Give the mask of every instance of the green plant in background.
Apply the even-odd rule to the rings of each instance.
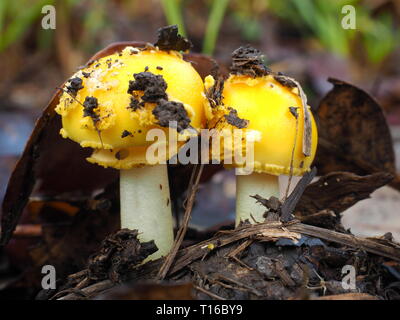
[[[83,12],[83,27],[82,42],[84,46],[89,47],[93,44],[90,40],[93,39],[98,30],[105,28],[108,22],[106,11],[107,0],[89,0],[85,1],[73,0],[64,0],[58,4],[56,0],[21,0],[17,1],[5,0],[0,0],[0,53],[21,39],[36,23],[39,23],[36,34],[40,48],[48,47],[53,39],[54,32],[43,32],[44,30],[40,28],[40,20],[43,15],[41,11],[43,6],[48,5],[53,5],[57,8],[59,4],[63,10],[62,14],[67,15],[65,19],[71,19],[70,15],[73,9],[79,6],[89,5],[90,9]]]
[[[85,14],[83,21],[83,35],[81,41],[80,41],[86,50],[86,51],[90,51],[94,44],[94,40],[99,33],[100,30],[105,30],[110,23],[109,18],[107,14],[107,0],[93,0],[89,2],[91,3],[90,8]]]
[[[212,0],[210,2],[211,6],[203,43],[203,53],[211,55],[213,53],[218,36],[221,24],[225,15],[226,9],[230,0]],[[161,2],[168,24],[177,24],[181,34],[185,36],[186,34],[182,13],[184,4],[182,0],[161,0]]]
[[[354,30],[346,30],[341,27],[341,9],[345,4],[355,5],[358,0],[337,0],[333,1],[319,0],[291,0],[287,1],[273,0],[268,0],[269,9],[274,13],[299,28],[299,30],[309,34],[317,38],[322,45],[330,51],[342,55],[348,55],[350,51],[349,40],[353,38],[355,33]]]
[[[203,53],[207,54],[212,55],[213,53],[218,36],[221,24],[225,15],[225,13],[229,0],[213,0],[212,3],[210,13],[207,24],[203,45]]]
[[[353,43],[355,39],[359,40],[364,48],[369,62],[379,64],[393,51],[400,41],[400,31],[394,27],[394,21],[389,12],[378,16],[372,17],[370,8],[362,4],[360,0],[260,0],[202,0],[210,8],[203,43],[203,52],[210,55],[214,52],[223,19],[227,16],[233,20],[240,31],[242,39],[249,41],[258,41],[262,35],[261,19],[266,12],[272,13],[298,29],[300,34],[314,38],[325,48],[331,52],[342,56],[351,57]],[[97,40],[96,36],[101,29],[106,29],[112,20],[108,12],[107,6],[113,2],[105,0],[64,0],[60,2],[53,0],[0,0],[0,53],[21,39],[35,25],[40,24],[42,6],[50,4],[68,9],[66,19],[72,19],[70,15],[77,11],[82,12],[78,19],[82,21],[83,31],[79,38],[74,39],[75,45],[90,50]],[[183,14],[184,7],[188,2],[197,0],[160,0],[160,4],[169,24],[177,24],[182,34],[186,35]],[[357,30],[346,30],[342,28],[341,23],[343,16],[341,12],[342,7],[349,4],[355,6],[357,17]],[[55,35],[51,32],[44,32],[39,26],[35,32],[40,48],[49,47]],[[117,3],[125,5],[136,0],[124,0]]]
[[[299,31],[314,37],[327,49],[331,52],[344,56],[350,57],[352,42],[358,35],[361,39],[362,43],[366,50],[368,60],[373,63],[378,64],[393,50],[397,41],[398,41],[400,32],[393,28],[393,23],[388,15],[383,15],[376,17],[371,17],[371,10],[367,7],[361,5],[359,0],[337,0],[333,1],[321,0],[290,0],[286,1],[276,0],[266,0],[269,10],[289,23],[299,28]],[[357,26],[355,30],[347,30],[342,28],[341,21],[342,17],[341,10],[344,5],[352,5],[356,8]]]
[[[359,17],[359,20],[362,30],[361,36],[368,58],[372,63],[377,64],[381,63],[389,54],[395,50],[396,46],[399,46],[400,40],[400,31],[394,28],[393,17],[386,13],[380,15],[376,20],[372,20],[370,16],[365,13]]]
[[[162,7],[167,20],[168,24],[172,25],[176,24],[178,27],[180,33],[184,36],[186,36],[186,32],[182,14],[182,6],[183,8],[182,0],[161,0]]]
[[[246,1],[238,0],[234,0],[233,3],[231,13],[230,13],[235,23],[240,29],[241,37],[246,41],[257,41],[261,39],[263,32],[261,22],[261,15],[266,12],[266,8],[267,8],[265,0],[250,0]]]
[[[0,52],[3,51],[12,44],[19,40],[41,15],[41,10],[44,5],[54,4],[54,0],[41,0],[33,2],[29,0],[12,1],[4,0],[0,0]]]

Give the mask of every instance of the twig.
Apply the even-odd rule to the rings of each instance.
[[[86,269],[82,270],[76,273],[72,274],[68,276],[68,279],[72,280],[79,279],[83,277],[86,277],[87,273],[88,275],[88,271],[89,270]]]
[[[57,300],[62,300],[66,297],[72,294],[74,296],[79,296],[83,298],[87,298],[89,297],[84,291],[77,288],[67,288],[69,289],[62,290],[58,292],[49,299],[50,300],[52,300],[57,298],[67,293],[70,294],[62,298],[61,298]],[[77,298],[73,299],[76,300],[76,299]]]
[[[297,138],[298,134],[298,124],[299,122],[297,110],[296,112],[295,110],[293,114],[296,120],[295,133],[294,141],[292,150],[291,154],[290,167],[289,178],[285,193],[284,198],[282,202],[285,202],[289,194],[290,186],[292,181],[293,173],[293,169],[294,155],[296,147]]]
[[[255,269],[249,266],[244,262],[237,257],[235,256],[231,256],[233,257],[228,257],[233,260],[240,265],[245,268],[249,270],[250,271],[251,271]]]
[[[86,277],[78,283],[75,288],[80,289],[81,289],[89,285],[90,281],[91,280],[87,277]]]
[[[346,294],[342,294],[326,296],[318,297],[311,300],[379,300],[378,298],[369,294],[365,293],[344,293]]]
[[[191,215],[192,208],[194,203],[196,193],[199,185],[200,179],[204,167],[203,163],[199,165],[195,165],[192,174],[189,187],[189,191],[187,199],[184,217],[182,225],[178,231],[177,236],[172,249],[166,258],[164,263],[161,268],[157,276],[160,280],[164,279],[168,272],[181,245],[187,230]]]
[[[400,250],[386,245],[384,245],[372,240],[364,238],[360,238],[350,234],[346,234],[326,229],[304,224],[299,223],[288,227],[289,230],[301,233],[305,235],[311,236],[346,245],[357,249],[361,249],[374,254],[392,259],[400,262]]]
[[[313,167],[311,171],[306,173],[297,184],[294,189],[291,193],[289,197],[285,200],[281,208],[281,221],[286,222],[290,221],[291,215],[300,199],[304,192],[306,188],[315,176],[317,171],[315,167]]]
[[[218,277],[219,279],[227,281],[235,284],[243,288],[244,288],[250,292],[258,296],[262,296],[262,293],[258,290],[250,286],[235,279],[228,277],[227,277],[223,275],[219,275]]]
[[[226,299],[215,294],[205,289],[195,285],[194,288],[199,291],[215,299],[220,300],[226,300]]]
[[[282,281],[286,286],[292,287],[296,285],[296,284],[286,270],[281,261],[277,260],[274,265],[276,273],[278,274]]]
[[[86,298],[89,298],[94,295],[104,291],[105,290],[109,289],[115,285],[111,280],[106,280],[99,282],[87,287],[80,290],[76,289],[72,290],[75,291],[65,296],[58,299],[59,300],[74,300],[78,299],[76,297],[78,292],[77,291]],[[56,296],[60,295],[61,293],[65,293],[65,291],[63,292],[59,292]]]
[[[250,239],[249,239],[242,243],[233,250],[226,255],[226,257],[231,258],[235,257],[241,252],[247,248],[248,246],[252,244],[254,240]]]

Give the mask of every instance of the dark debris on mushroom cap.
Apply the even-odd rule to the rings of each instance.
[[[182,103],[174,101],[169,101],[161,99],[153,110],[152,112],[158,121],[158,124],[163,127],[174,127],[174,123],[176,124],[176,128],[178,132],[180,132],[185,129],[189,127],[191,121],[189,117],[187,112]]]
[[[143,107],[145,105],[142,103],[140,103],[137,97],[132,95],[130,99],[130,103],[128,107],[128,109],[131,109],[133,111],[137,111],[138,109]]]
[[[130,80],[129,82],[128,93],[132,95],[130,104],[128,108],[135,111],[144,106],[145,102],[156,103],[156,105],[152,112],[157,120],[159,125],[163,127],[170,127],[175,128],[179,132],[189,127],[191,120],[189,117],[187,112],[182,103],[174,101],[169,101],[167,93],[166,94],[167,84],[162,75],[157,75],[147,71],[134,74],[135,81]],[[143,94],[139,101],[136,91],[142,91]]]
[[[298,111],[298,107],[294,107],[293,106],[289,107],[289,110],[292,115],[297,119],[299,115],[297,109]]]
[[[282,73],[280,72],[278,72],[278,73],[274,75],[274,79],[282,85],[289,88],[293,88],[297,87],[297,84],[291,79]]]
[[[170,51],[168,50],[183,51],[187,51],[192,47],[192,43],[187,39],[180,35],[179,34],[177,25],[171,25],[158,29],[158,40],[154,45],[158,47],[161,50]]]
[[[128,90],[127,92],[131,94],[135,91],[143,91],[144,93],[141,99],[146,102],[156,102],[160,99],[168,99],[165,91],[167,87],[167,84],[164,79],[161,75],[156,75],[150,72],[144,71],[146,72],[136,73],[134,75],[135,80],[130,80]]]
[[[125,137],[129,136],[133,137],[133,135],[130,131],[126,130],[124,130],[121,135],[121,138],[125,138]]]
[[[206,96],[209,102],[211,107],[214,108],[218,106],[223,104],[223,98],[224,80],[221,76],[217,76],[213,86],[210,87],[206,92]]]
[[[230,110],[229,114],[225,115],[224,116],[227,122],[232,125],[240,129],[246,128],[248,126],[249,122],[249,120],[239,118],[238,115],[237,110],[233,109],[234,108],[229,108]]]
[[[99,116],[96,114],[95,110],[98,106],[98,102],[97,98],[87,96],[83,104],[83,117],[91,117],[94,123],[95,123],[99,120]]]
[[[271,74],[271,70],[264,65],[262,58],[262,54],[259,50],[254,48],[249,45],[241,46],[232,53],[232,63],[229,71],[233,74],[242,75],[246,75],[255,77],[259,76],[263,76]]]
[[[82,79],[78,77],[76,77],[69,80],[67,86],[66,84],[66,89],[68,93],[74,97],[78,94],[77,93],[79,90],[84,88],[84,86],[82,84]]]

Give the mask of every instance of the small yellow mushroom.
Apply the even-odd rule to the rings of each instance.
[[[222,92],[215,94],[211,94],[216,86],[216,81],[209,75],[205,80],[205,85],[209,100],[205,110],[210,127],[216,129],[220,132],[224,130],[241,131],[244,141],[256,133],[258,138],[254,141],[253,157],[245,157],[251,161],[246,163],[237,161],[233,158],[230,164],[225,161],[224,166],[228,168],[234,167],[239,168],[243,167],[250,168],[253,173],[237,175],[236,198],[236,225],[247,219],[252,223],[264,221],[265,208],[250,197],[257,194],[265,198],[272,196],[279,197],[279,187],[278,176],[283,174],[288,175],[301,175],[308,171],[315,155],[317,144],[317,129],[308,105],[303,108],[303,103],[297,83],[292,79],[279,75],[275,75],[262,64],[259,51],[250,47],[241,47],[233,53],[233,62],[229,78],[224,82]],[[304,108],[309,111],[311,132],[311,151],[309,155],[305,155],[303,146],[304,124]],[[244,144],[232,144],[232,150],[240,149],[245,154]],[[223,159],[222,143],[219,155],[212,154],[213,158],[219,156]]]
[[[95,149],[87,161],[106,167],[111,167],[120,170],[121,228],[139,229],[139,238],[143,241],[154,240],[159,250],[150,257],[154,259],[168,254],[173,243],[173,228],[166,161],[176,154],[179,148],[192,135],[205,126],[203,82],[200,76],[189,62],[184,61],[180,52],[182,44],[189,43],[177,34],[177,30],[174,26],[161,29],[160,36],[171,36],[180,43],[177,50],[156,45],[143,48],[126,47],[120,52],[98,59],[73,75],[64,87],[56,111],[62,118],[61,135],[78,143],[83,147],[89,147]],[[156,160],[149,160],[148,149],[155,146],[166,148],[166,152],[160,152]],[[165,133],[166,139],[155,141],[147,137],[153,128]],[[170,134],[177,134],[177,148],[168,151]],[[171,46],[171,41],[159,38],[158,43],[167,43]]]

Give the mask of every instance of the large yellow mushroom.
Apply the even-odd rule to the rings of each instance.
[[[220,132],[224,131],[233,132],[233,136],[243,133],[244,140],[252,138],[254,142],[254,148],[246,151],[255,153],[250,157],[246,156],[251,162],[239,162],[234,158],[229,162],[224,157],[227,144],[220,144],[222,148],[211,156],[214,158],[222,158],[225,167],[250,168],[251,173],[242,171],[236,178],[236,225],[243,221],[247,220],[251,223],[264,221],[265,208],[255,201],[251,196],[259,195],[265,198],[272,196],[279,197],[279,175],[301,175],[308,171],[315,155],[317,143],[317,129],[302,90],[296,81],[280,74],[273,74],[268,68],[263,65],[260,52],[248,46],[237,49],[232,55],[233,61],[228,79],[223,82],[214,80],[210,75],[205,80],[206,91],[209,102],[206,109],[206,113],[210,127]],[[233,154],[238,151],[245,153],[244,142],[240,145],[232,139],[232,144],[228,143],[228,147],[232,148]],[[221,139],[227,139],[224,134]]]
[[[144,48],[127,47],[121,51],[92,62],[83,69],[74,74],[64,87],[56,110],[62,117],[61,135],[78,143],[83,147],[93,148],[93,153],[87,160],[92,163],[120,170],[121,228],[138,229],[140,241],[154,240],[159,250],[149,257],[154,259],[168,254],[173,244],[173,226],[166,160],[170,159],[189,136],[204,126],[205,120],[203,112],[204,98],[201,94],[204,90],[202,79],[189,62],[184,61],[181,54],[176,50],[187,50],[190,46],[190,42],[178,35],[176,26],[160,29],[158,42],[154,46],[149,45]],[[172,134],[177,134],[176,148],[168,144]],[[160,139],[160,131],[165,133],[166,139]],[[160,152],[153,154],[149,153],[150,148]]]

